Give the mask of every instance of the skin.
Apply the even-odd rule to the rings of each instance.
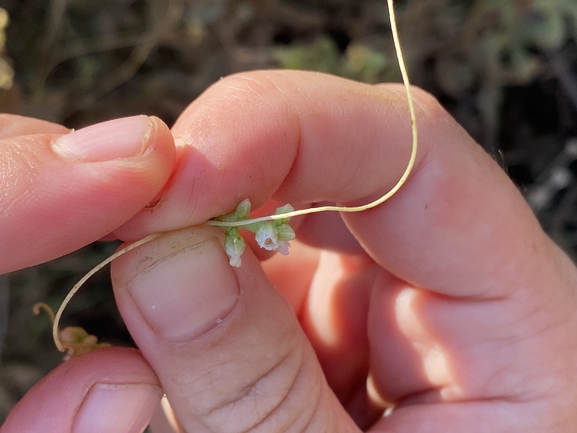
[[[231,269],[212,247],[223,239],[220,230],[205,225],[168,234],[114,261],[112,275],[118,306],[141,352],[118,348],[96,350],[57,367],[14,408],[0,432],[32,431],[39,422],[45,432],[73,432],[74,417],[90,386],[103,380],[153,386],[160,384],[170,400],[183,431],[197,432],[385,432],[389,433],[470,432],[568,432],[576,426],[577,384],[577,271],[567,256],[544,234],[519,192],[497,165],[428,94],[414,90],[420,139],[417,164],[404,187],[384,205],[364,213],[311,215],[294,221],[298,239],[288,257],[275,257],[261,264],[262,253],[246,251],[240,268]],[[2,171],[32,180],[28,190],[36,198],[6,209],[0,216],[1,233],[33,240],[44,255],[30,258],[30,245],[17,241],[1,252],[8,271],[53,258],[110,233],[129,242],[153,232],[179,230],[231,211],[246,196],[255,206],[290,203],[297,207],[326,201],[349,205],[366,203],[385,193],[398,180],[409,158],[410,130],[404,92],[398,85],[370,86],[315,73],[266,71],[241,74],[219,81],[185,110],[171,131],[186,143],[176,160],[172,141],[165,133],[154,135],[155,148],[136,164],[130,157],[105,163],[96,170],[117,176],[111,184],[98,177],[76,180],[57,202],[43,199],[43,186],[34,179],[59,175],[70,162],[42,153],[34,165],[25,163],[56,134],[67,133],[62,127],[31,119],[8,117],[1,148],[35,142],[21,150],[20,166],[1,156]],[[181,306],[193,301],[206,283],[225,293],[206,304],[220,312],[218,322],[187,332]],[[138,298],[159,268],[171,273],[167,284],[158,283],[158,292],[169,298],[177,287],[186,287],[181,303],[159,299],[161,314],[144,309]],[[42,223],[32,232],[21,224],[19,212],[34,214]],[[144,416],[119,405],[107,413],[118,419]],[[233,303],[221,285],[237,284],[240,290]],[[63,416],[46,409],[56,394]],[[153,209],[140,210],[162,190],[162,197]],[[392,416],[380,418],[383,407],[396,404]],[[88,226],[92,228],[83,238],[68,235]],[[179,251],[193,252],[183,267]],[[129,170],[132,182],[117,181]],[[369,373],[372,392],[367,396],[365,384]],[[107,211],[91,214],[105,203]],[[203,268],[191,277],[195,263]],[[76,218],[60,219],[71,212]]]

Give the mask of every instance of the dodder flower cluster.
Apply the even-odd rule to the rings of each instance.
[[[245,249],[246,244],[240,232],[238,227],[242,227],[255,233],[255,239],[259,246],[269,251],[277,251],[284,255],[288,255],[290,245],[289,241],[295,239],[295,234],[292,228],[288,224],[290,218],[279,219],[272,221],[263,221],[245,224],[241,222],[249,220],[248,215],[251,209],[251,204],[249,199],[244,199],[233,212],[214,219],[214,221],[219,221],[229,223],[240,223],[235,226],[220,226],[226,232],[225,245],[225,250],[230,259],[230,265],[236,267],[241,267],[241,257]],[[295,209],[289,204],[276,209],[275,215],[291,212]]]

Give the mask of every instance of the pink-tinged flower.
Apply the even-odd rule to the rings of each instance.
[[[279,253],[283,255],[287,255],[289,254],[289,250],[290,244],[288,241],[278,241],[278,247],[277,249]]]

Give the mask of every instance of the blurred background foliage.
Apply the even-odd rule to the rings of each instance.
[[[75,128],[111,118],[141,113],[160,116],[170,125],[190,102],[220,77],[236,72],[261,68],[289,68],[321,71],[371,83],[399,80],[384,0],[0,0],[0,111],[43,118]],[[577,0],[400,0],[396,2],[403,49],[413,83],[430,91],[512,176],[526,196],[549,234],[575,258],[577,249],[577,188],[575,180],[577,151],[577,91]],[[62,360],[51,343],[48,319],[32,317],[31,305],[43,300],[55,307],[82,274],[113,251],[114,243],[99,243],[51,263],[15,273],[0,281],[0,316],[6,317],[8,302],[2,302],[10,285],[9,321],[0,370],[0,419],[33,382]],[[64,323],[80,325],[108,342],[131,344],[114,308],[106,271],[88,282],[85,292],[73,300]]]

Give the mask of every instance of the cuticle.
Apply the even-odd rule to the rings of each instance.
[[[154,260],[154,256],[146,254],[139,262],[136,273],[127,281],[126,285],[127,287],[134,283],[141,276],[145,275],[159,266],[179,255],[196,249],[210,242],[218,242],[218,238],[212,236],[200,242],[180,248],[182,244],[178,238],[173,242],[169,242],[167,248],[172,250]],[[138,268],[145,263],[147,267]]]

